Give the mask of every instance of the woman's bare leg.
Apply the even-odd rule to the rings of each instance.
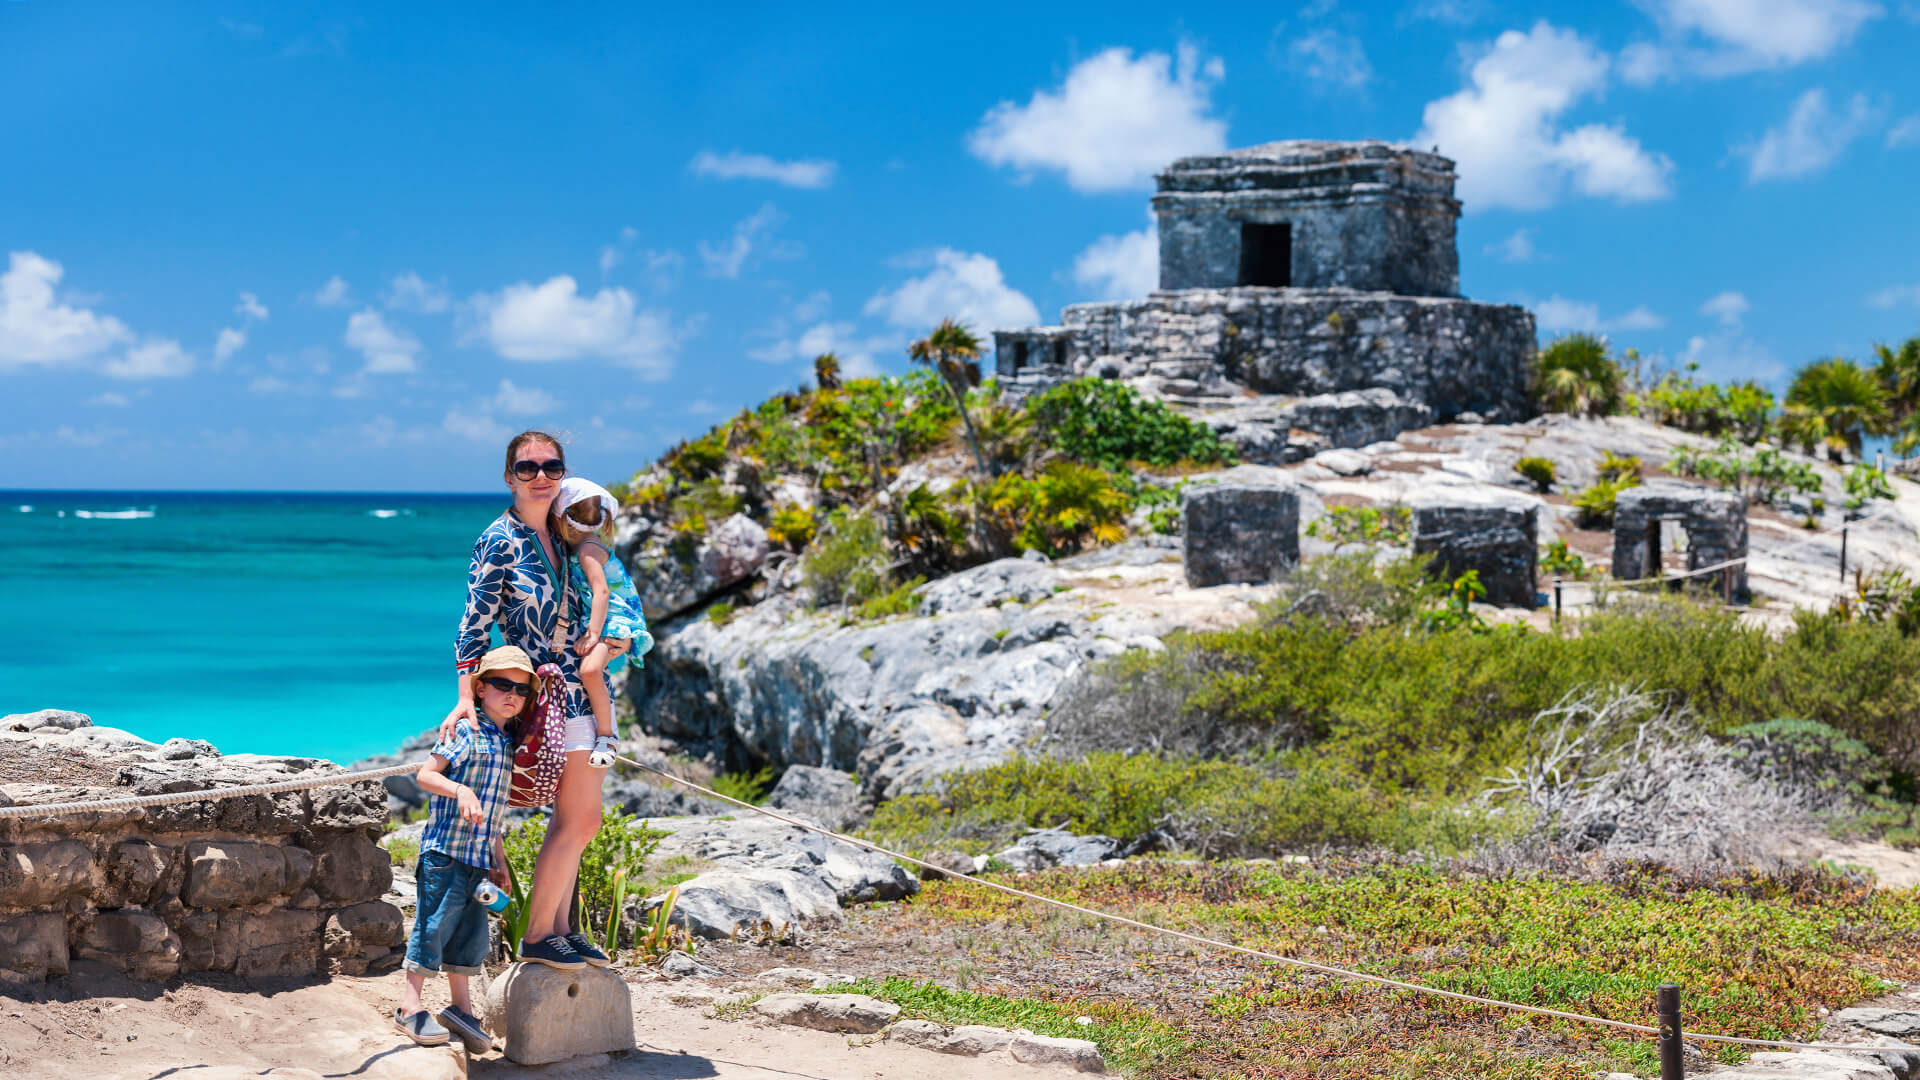
[[[552,818],[535,866],[532,890],[529,900],[529,920],[525,940],[532,943],[556,934],[564,934],[573,930],[570,900],[581,854],[601,825],[601,782],[607,771],[590,768],[585,750],[567,753]]]

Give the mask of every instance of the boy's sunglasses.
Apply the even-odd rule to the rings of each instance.
[[[513,470],[515,476],[522,481],[530,481],[543,472],[548,479],[559,479],[565,475],[566,467],[561,459],[552,459],[542,462],[523,459],[514,463]]]
[[[533,684],[517,682],[501,677],[483,677],[480,681],[503,693],[513,694],[524,698],[533,695]]]

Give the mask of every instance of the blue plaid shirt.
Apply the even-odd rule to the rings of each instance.
[[[501,833],[509,789],[513,762],[513,749],[503,731],[481,713],[478,725],[460,722],[453,737],[434,746],[431,752],[449,762],[443,773],[453,781],[473,789],[485,813],[483,823],[472,824],[459,815],[457,799],[430,795],[431,816],[420,840],[421,851],[438,851],[472,867],[491,869],[492,840]]]

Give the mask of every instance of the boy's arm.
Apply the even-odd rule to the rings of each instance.
[[[471,823],[478,824],[484,820],[485,812],[476,795],[470,787],[456,782],[444,774],[449,764],[448,759],[438,753],[431,755],[415,777],[422,791],[445,798],[455,799],[461,816]]]
[[[583,542],[576,555],[593,594],[586,636],[581,641],[589,647],[599,639],[603,630],[610,601],[610,593],[604,565],[609,553],[597,544]]]

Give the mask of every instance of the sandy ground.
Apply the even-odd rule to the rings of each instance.
[[[338,977],[328,980],[246,980],[229,976],[198,976],[161,987],[88,972],[22,991],[0,987],[0,1075],[13,1080],[156,1080],[167,1077],[254,1075],[273,1067],[298,1067],[329,1077],[381,1080],[451,1075],[442,1056],[450,1051],[419,1049],[392,1032],[388,1018],[401,992],[399,973],[371,978]],[[676,1080],[711,1077],[744,1080],[843,1080],[940,1076],[944,1080],[985,1080],[1008,1077],[1047,1080],[1079,1075],[1061,1067],[1032,1067],[999,1055],[974,1059],[891,1044],[849,1045],[849,1037],[747,1020],[717,1020],[705,1006],[675,1004],[669,999],[696,983],[632,983],[638,1051],[531,1068],[516,1065],[497,1052],[469,1060],[468,1075],[475,1078],[526,1076],[611,1080]],[[430,1007],[445,1005],[444,983],[428,990]]]

